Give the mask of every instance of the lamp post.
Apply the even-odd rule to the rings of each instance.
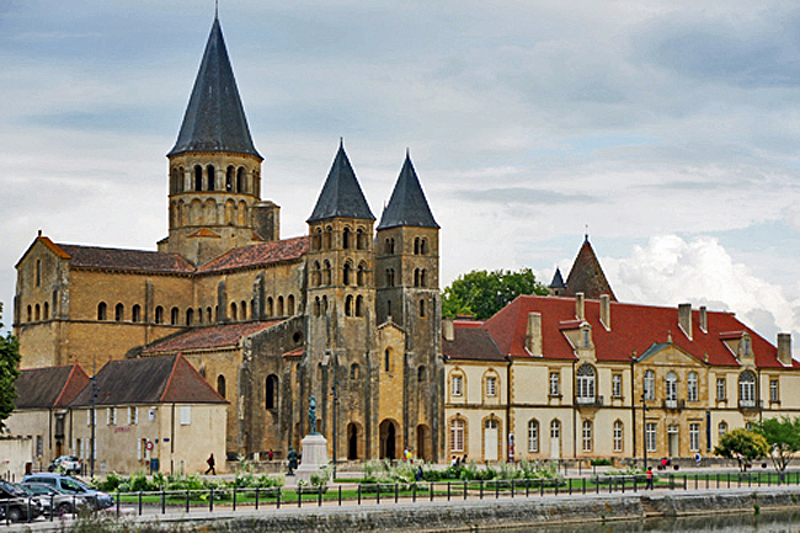
[[[96,403],[99,392],[96,381],[96,376],[92,375],[90,379],[92,384],[91,407],[91,427],[90,452],[90,473],[91,477],[94,477],[96,430]]]
[[[647,410],[646,399],[644,392],[641,396],[642,407],[643,413],[642,417],[643,429],[643,455],[644,469],[647,470],[647,433],[646,414]]]
[[[333,399],[332,412],[333,421],[332,428],[332,461],[333,465],[332,472],[332,477],[334,481],[336,477],[337,453],[337,406],[339,402],[337,388],[337,381],[335,377],[332,386],[331,395]]]

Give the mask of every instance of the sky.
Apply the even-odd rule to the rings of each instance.
[[[579,0],[306,1],[220,0],[220,20],[255,145],[262,155],[262,197],[281,205],[282,237],[302,235],[341,138],[370,204],[378,219],[409,149],[434,215],[441,226],[441,286],[468,270],[531,268],[548,284],[557,265],[565,277],[587,233],[619,300],[671,306],[686,302],[732,312],[774,344],[777,332],[792,332],[795,358],[800,358],[800,8],[789,1]],[[214,1],[0,0],[0,231],[0,296],[9,326],[16,277],[14,266],[40,231],[56,242],[152,250],[167,231],[167,152],[173,147],[214,16]]]

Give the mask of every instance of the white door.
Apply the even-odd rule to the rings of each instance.
[[[679,426],[675,425],[670,425],[668,428],[668,435],[669,457],[673,458],[678,457],[680,453],[679,448]]]
[[[555,420],[551,422],[550,431],[550,440],[551,444],[550,457],[552,459],[560,459],[560,438],[561,426],[559,420]]]
[[[484,459],[487,461],[498,461],[498,424],[496,420],[487,420],[485,424],[484,441]]]

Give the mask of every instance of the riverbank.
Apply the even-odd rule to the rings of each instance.
[[[680,517],[715,514],[738,513],[758,514],[769,511],[797,510],[800,506],[800,486],[624,493],[551,496],[509,499],[393,503],[361,505],[326,505],[319,507],[270,509],[258,511],[171,513],[154,517],[127,516],[120,519],[125,530],[238,533],[291,531],[297,533],[411,532],[415,533],[448,532],[474,532],[525,527],[636,520],[653,517]],[[70,522],[15,525],[4,529],[10,531],[71,531]],[[115,531],[116,518],[95,525],[103,531]],[[87,523],[74,529],[85,531]]]

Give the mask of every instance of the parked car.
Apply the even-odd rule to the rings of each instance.
[[[74,456],[68,456],[64,455],[57,458],[48,466],[48,472],[62,472],[69,474],[80,474],[81,468],[80,460]]]
[[[76,511],[89,505],[86,499],[82,496],[74,492],[68,492],[63,489],[48,485],[37,483],[22,483],[17,486],[38,498],[42,504],[44,514],[49,517],[53,512],[57,516],[62,516],[65,514],[74,514]]]
[[[7,482],[0,480],[0,519],[7,520],[11,522],[29,521],[38,517],[43,514],[43,508],[41,503],[37,498],[30,496],[25,492],[11,484]]]
[[[37,474],[26,475],[23,479],[23,483],[30,484],[34,483],[39,484],[44,484],[64,491],[68,494],[74,494],[80,496],[95,509],[104,509],[113,506],[113,498],[108,494],[91,488],[81,481],[71,476],[55,473],[39,473]]]

